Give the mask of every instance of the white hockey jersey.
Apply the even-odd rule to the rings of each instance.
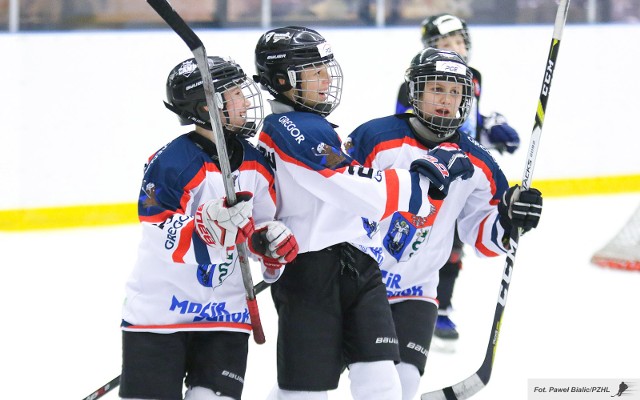
[[[123,308],[122,330],[168,333],[179,331],[191,331],[218,330],[250,332],[251,328],[244,287],[236,248],[223,249],[207,246],[200,238],[194,228],[194,214],[199,205],[209,200],[225,197],[221,171],[210,155],[215,155],[215,146],[194,132],[177,138],[155,153],[146,164],[138,205],[139,220],[143,226],[137,261],[126,285],[126,299]],[[273,220],[276,200],[272,170],[260,152],[242,138],[234,142],[233,158],[242,155],[238,168],[232,172],[235,190],[253,192],[253,216],[256,223]]]
[[[430,182],[417,173],[406,170],[382,170],[363,167],[342,151],[342,143],[333,126],[322,117],[313,113],[289,111],[282,113],[272,114],[265,118],[263,129],[258,144],[273,168],[276,176],[277,206],[277,218],[287,225],[297,238],[301,253],[320,250],[338,243],[349,242],[378,260],[380,256],[377,235],[376,223],[398,210],[406,211],[416,215],[427,215],[431,208],[426,195]],[[287,107],[274,101],[276,108]]]
[[[497,205],[503,192],[508,188],[507,180],[492,155],[482,146],[465,134],[456,134],[453,138],[470,159],[475,168],[473,176],[466,180],[458,180],[451,183],[447,197],[440,201],[430,199],[434,207],[433,213],[420,224],[412,223],[410,216],[399,212],[395,213],[380,224],[383,259],[380,263],[390,303],[413,299],[435,302],[439,277],[438,271],[447,261],[452,248],[456,221],[461,240],[474,248],[477,254],[483,257],[491,257],[507,252],[501,241],[505,232],[498,219]],[[354,159],[369,167],[378,169],[399,168],[409,168],[411,162],[425,154],[429,149],[417,140],[408,122],[409,113],[376,119],[357,127],[345,143]]]

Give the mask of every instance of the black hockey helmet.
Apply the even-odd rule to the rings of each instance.
[[[428,47],[420,51],[411,61],[410,67],[406,70],[405,77],[408,88],[408,99],[413,108],[415,114],[435,135],[426,138],[432,141],[441,142],[453,135],[457,129],[462,125],[469,115],[473,98],[473,92],[472,73],[460,55],[452,51],[442,50]],[[458,108],[451,117],[426,113],[425,108],[429,99],[445,95],[449,96],[446,101],[460,101]],[[444,91],[446,85],[452,83],[460,84],[460,91],[456,93],[448,93]],[[436,83],[430,85],[430,81]]]
[[[467,55],[464,59],[467,61],[471,52],[471,41],[466,22],[460,18],[450,14],[440,14],[428,17],[423,20],[421,26],[421,40],[424,47],[437,47],[436,45],[439,39],[456,33],[460,33],[464,39]]]
[[[208,66],[215,88],[216,102],[222,111],[221,122],[225,131],[245,136],[253,136],[262,123],[263,117],[263,109],[260,91],[255,83],[247,77],[240,66],[232,60],[210,55],[208,59]],[[201,74],[195,59],[191,58],[184,61],[173,68],[167,77],[166,88],[167,100],[165,104],[167,108],[177,114],[182,125],[194,124],[212,130],[209,113],[206,108],[206,98]],[[239,88],[245,99],[243,103],[230,101],[225,95],[226,91],[234,87]],[[232,120],[231,115],[242,115],[242,123]]]
[[[342,89],[342,71],[333,54],[330,44],[316,31],[305,27],[295,26],[288,26],[269,30],[261,36],[255,48],[255,62],[257,74],[253,79],[280,101],[289,102],[282,94],[292,89],[296,89],[293,100],[293,107],[300,111],[310,111],[326,116],[339,105]],[[304,96],[300,71],[310,68],[326,68],[330,81],[328,90],[323,101],[312,104],[305,102]]]

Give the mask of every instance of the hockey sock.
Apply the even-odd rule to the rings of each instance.
[[[412,400],[417,392],[419,385],[421,377],[418,369],[414,365],[402,362],[396,365],[396,367],[399,375],[402,388],[402,400]]]
[[[269,394],[267,400],[328,400],[328,395],[326,391],[313,392],[311,391],[293,391],[280,389],[277,384],[276,384]]]
[[[389,361],[364,362],[360,362],[349,365],[349,377],[351,381],[350,389],[354,400],[401,400],[402,396],[402,387],[393,361]]]
[[[202,387],[196,386],[197,387],[192,387],[188,389],[185,395],[184,400],[235,400],[232,398],[227,396],[223,396],[216,393],[210,389]]]

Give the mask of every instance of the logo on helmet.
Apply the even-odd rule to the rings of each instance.
[[[460,19],[449,15],[444,15],[436,19],[433,23],[437,26],[439,33],[442,35],[450,34],[450,33],[464,29],[464,28]]]
[[[194,60],[188,60],[181,64],[178,70],[178,75],[182,75],[187,77],[197,69],[197,64],[192,61]]]
[[[287,54],[286,53],[283,53],[279,54],[275,54],[267,56],[267,60],[274,60],[286,58]]]
[[[204,81],[200,80],[196,82],[187,86],[186,85],[185,91],[189,91],[200,86],[202,86],[203,82]]]
[[[464,65],[456,62],[444,61],[436,61],[436,71],[444,72],[449,73],[461,75],[466,75],[467,69]]]
[[[328,42],[324,42],[318,45],[317,46],[317,47],[320,57],[325,57],[333,54],[331,46]]]
[[[266,34],[265,39],[267,43],[271,41],[275,43],[281,40],[288,40],[292,37],[290,32],[282,33],[281,33],[270,32]]]

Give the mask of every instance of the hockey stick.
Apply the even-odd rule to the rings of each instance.
[[[82,399],[85,400],[95,400],[100,398],[110,391],[118,386],[119,386],[120,380],[120,375],[115,378],[92,393],[88,396]]]
[[[469,398],[487,385],[491,375],[496,349],[509,287],[512,277],[515,259],[519,238],[521,233],[519,228],[513,228],[510,233],[510,248],[507,253],[489,341],[484,361],[478,370],[474,374],[460,382],[442,389],[422,394],[420,400],[461,400]],[[555,20],[553,35],[547,61],[532,134],[530,141],[522,182],[522,186],[525,190],[531,188],[531,182],[543,124],[545,116],[546,107],[562,34],[566,20],[570,0],[560,0]]]
[[[148,3],[157,13],[180,37],[191,50],[201,73],[211,124],[216,137],[208,138],[216,144],[217,152],[228,204],[232,205],[237,202],[222,126],[214,94],[215,90],[212,78],[209,72],[207,55],[204,45],[200,39],[166,0],[147,0]],[[249,313],[255,342],[262,345],[265,341],[265,337],[261,322],[247,254],[247,246],[244,242],[238,244],[238,254],[246,296]]]
[[[81,400],[96,400],[100,398],[109,392],[113,389],[119,386],[121,376],[119,375],[92,393],[88,396]],[[260,293],[270,286],[270,284],[263,281],[261,281],[253,287],[256,295]]]

